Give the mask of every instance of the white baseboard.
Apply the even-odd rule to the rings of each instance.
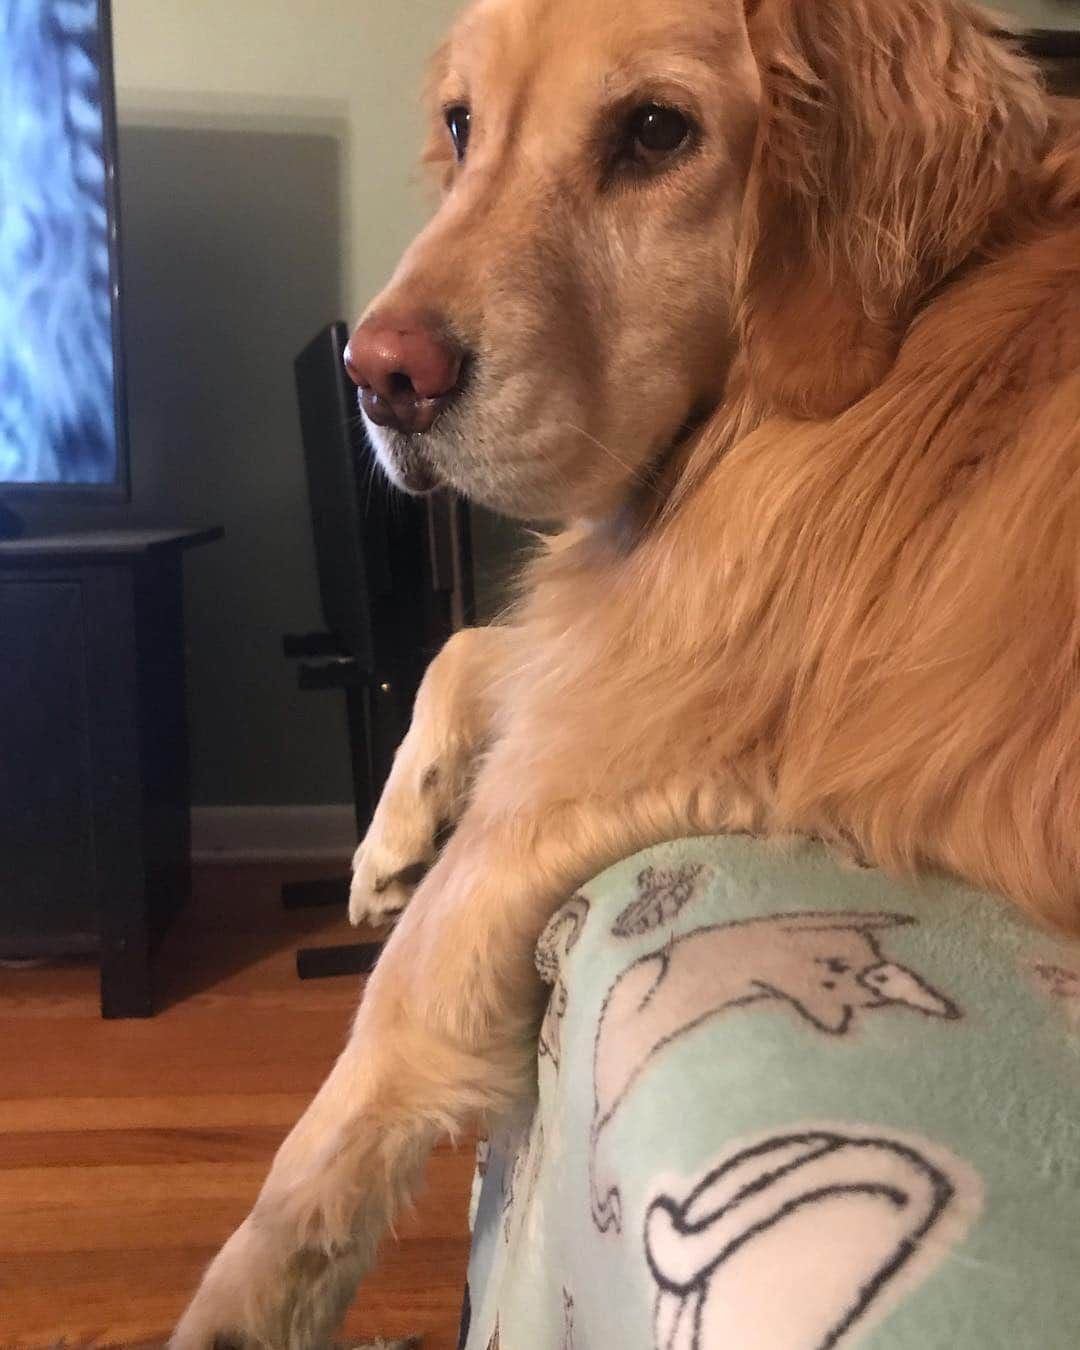
[[[196,862],[234,862],[347,860],[355,849],[357,841],[355,815],[351,804],[250,806],[204,806],[191,809],[192,859]]]

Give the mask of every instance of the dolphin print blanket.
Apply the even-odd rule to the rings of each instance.
[[[540,1039],[538,1101],[532,1112],[490,1144],[475,1216],[466,1350],[818,1350],[855,1345],[873,1350],[1071,1350],[1080,1348],[1080,947],[1033,929],[999,901],[942,880],[908,888],[871,870],[849,869],[815,844],[779,847],[742,837],[666,844],[610,869],[560,910],[544,933],[536,961],[552,992]]]

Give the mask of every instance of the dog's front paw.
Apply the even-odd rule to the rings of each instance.
[[[397,845],[389,845],[378,825],[378,818],[354,856],[349,901],[349,917],[352,924],[382,926],[396,919],[409,902],[416,887],[434,860],[435,852],[434,830],[428,835],[418,831],[412,839],[398,833]]]
[[[278,1227],[250,1218],[238,1228],[209,1267],[196,1294],[169,1342],[169,1350],[326,1350],[354,1292],[359,1273],[354,1254],[344,1250],[332,1258],[320,1250],[298,1249],[293,1241],[275,1235]],[[289,1225],[289,1232],[295,1237],[295,1225]]]
[[[290,1299],[282,1265],[259,1237],[250,1219],[233,1233],[208,1269],[197,1292],[170,1339],[167,1350],[297,1350],[290,1341],[283,1311]]]
[[[244,1333],[236,1331],[221,1331],[216,1329],[216,1323],[210,1321],[201,1326],[186,1320],[175,1331],[168,1345],[168,1350],[268,1350],[264,1342],[253,1340]]]

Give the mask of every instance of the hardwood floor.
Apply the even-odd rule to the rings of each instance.
[[[302,984],[294,977],[293,954],[297,946],[355,938],[345,921],[319,910],[284,913],[278,900],[281,881],[328,873],[325,867],[217,866],[197,869],[193,902],[163,944],[159,964],[163,1010],[149,1022],[102,1022],[98,1017],[96,967],[84,962],[0,974],[0,1348],[34,1350],[65,1339],[70,1347],[145,1343],[165,1337],[209,1258],[251,1205],[276,1146],[317,1088],[343,1042],[359,984],[350,978]],[[427,1190],[415,1214],[401,1221],[398,1243],[387,1242],[378,1272],[366,1285],[345,1329],[352,1336],[423,1334],[423,1350],[454,1350],[468,1247],[466,1215],[473,1150],[439,1150],[432,1159]]]

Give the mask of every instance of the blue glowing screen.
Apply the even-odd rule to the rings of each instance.
[[[0,484],[110,484],[118,479],[118,443],[114,394],[115,380],[101,60],[102,41],[97,0],[0,0]]]

